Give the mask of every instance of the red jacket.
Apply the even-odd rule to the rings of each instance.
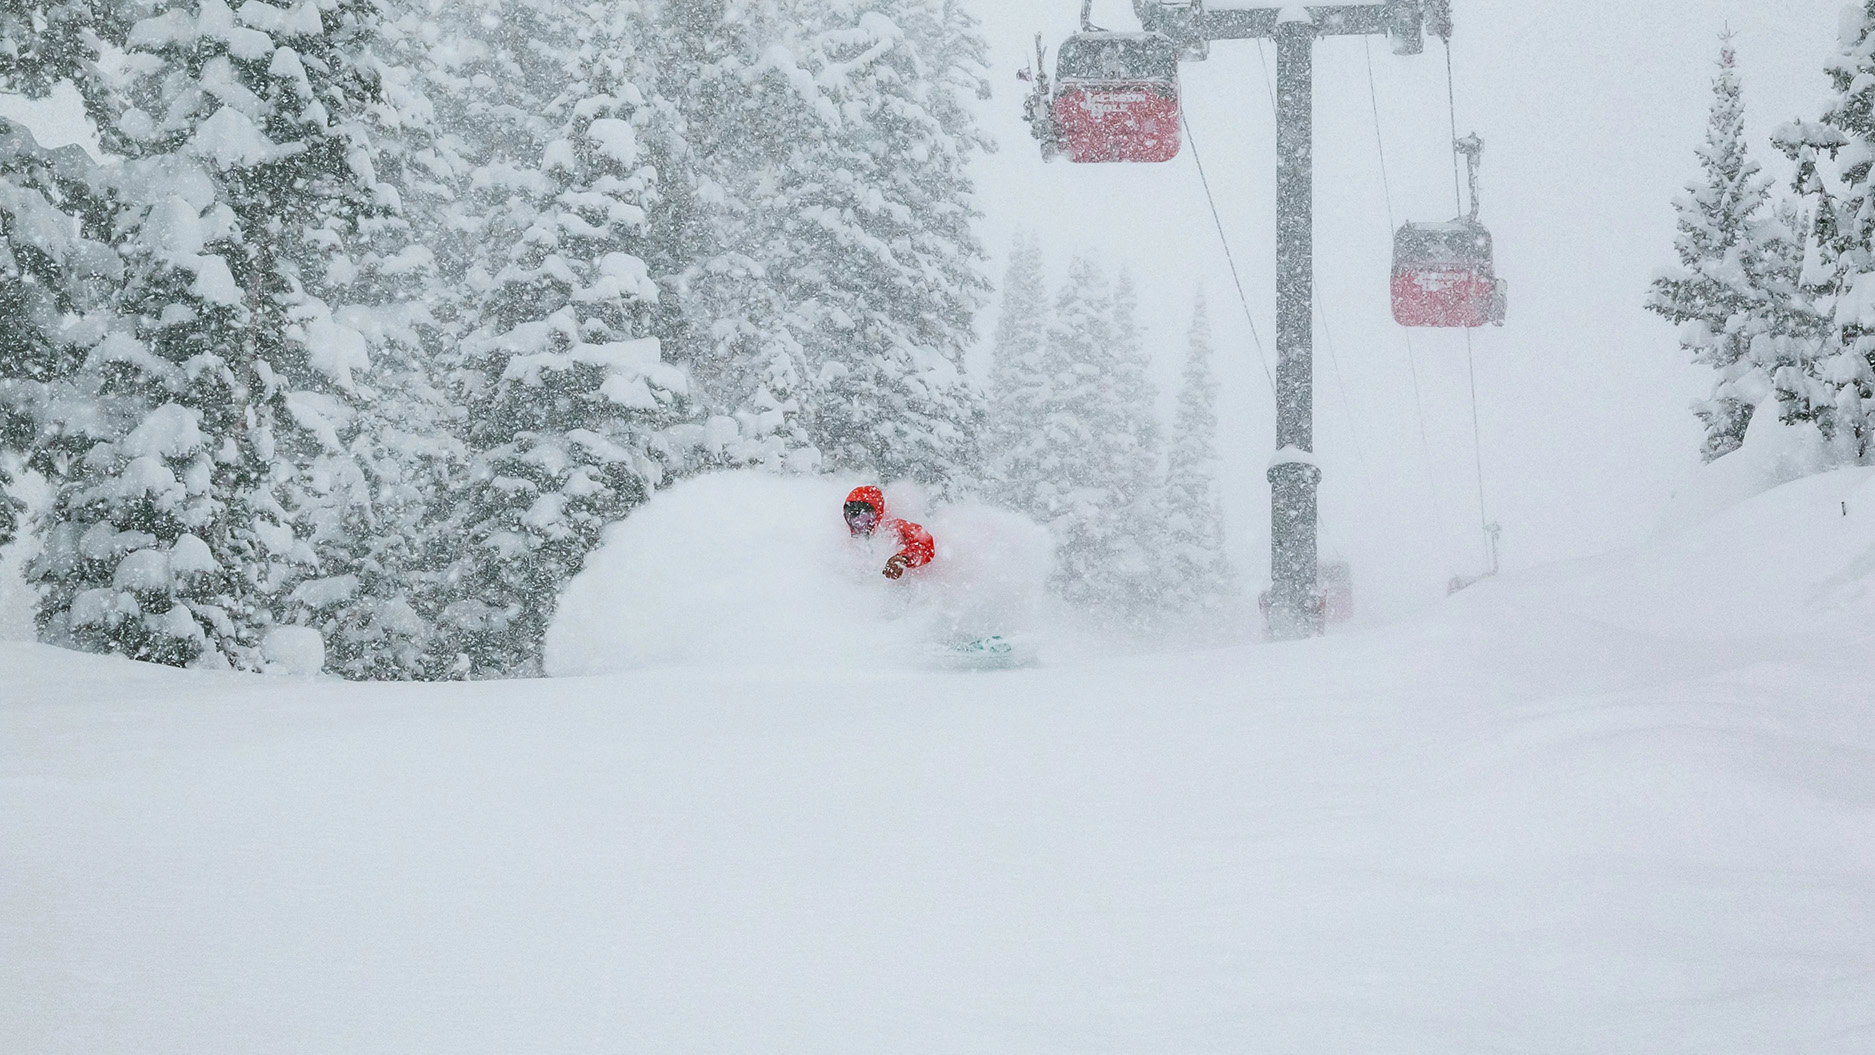
[[[935,539],[925,528],[917,523],[895,518],[887,518],[883,491],[876,486],[866,485],[854,489],[847,497],[846,502],[865,502],[878,511],[880,520],[874,531],[896,532],[901,548],[898,555],[906,556],[908,567],[921,567],[935,558]]]

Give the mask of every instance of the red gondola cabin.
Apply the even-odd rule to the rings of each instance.
[[[1177,45],[1161,34],[1093,31],[1075,34],[1063,43],[1058,52],[1056,88],[1050,105],[1057,148],[1073,162],[1166,162],[1177,156],[1180,148],[1180,123]]]
[[[1473,220],[1462,219],[1441,223],[1407,223],[1395,235],[1391,288],[1393,316],[1400,325],[1419,327],[1478,327],[1488,324],[1503,325],[1506,308],[1506,284],[1494,274],[1492,238],[1487,228]]]

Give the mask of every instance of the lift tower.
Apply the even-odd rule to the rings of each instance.
[[[1317,523],[1320,470],[1313,457],[1312,47],[1315,39],[1328,36],[1386,35],[1396,54],[1419,54],[1427,33],[1450,41],[1450,0],[1390,0],[1382,3],[1289,5],[1208,11],[1201,0],[1132,0],[1143,29],[1165,35],[1193,58],[1206,54],[1210,41],[1273,38],[1277,45],[1277,293],[1276,450],[1267,474],[1271,489],[1271,589],[1267,616],[1270,635],[1281,640],[1321,635],[1325,615],[1318,585]]]

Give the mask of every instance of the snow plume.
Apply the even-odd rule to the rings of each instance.
[[[652,666],[897,667],[927,663],[949,642],[1024,631],[1041,594],[1049,556],[1045,531],[1017,515],[981,506],[953,505],[925,513],[915,495],[887,486],[888,512],[923,522],[937,538],[938,557],[931,565],[893,583],[879,573],[896,544],[883,536],[868,541],[851,539],[840,517],[841,500],[857,480],[777,477],[749,470],[700,477],[663,492],[612,529],[563,594],[546,641],[546,671],[560,677]]]

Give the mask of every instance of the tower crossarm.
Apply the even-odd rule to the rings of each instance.
[[[1417,54],[1423,46],[1424,30],[1449,32],[1449,0],[1389,0],[1385,3],[1276,5],[1260,7],[1240,7],[1223,0],[1214,8],[1198,0],[1184,4],[1159,0],[1134,0],[1134,9],[1145,31],[1163,33],[1177,41],[1194,37],[1210,41],[1276,37],[1279,25],[1305,15],[1318,37],[1384,34],[1392,39],[1396,52]]]

